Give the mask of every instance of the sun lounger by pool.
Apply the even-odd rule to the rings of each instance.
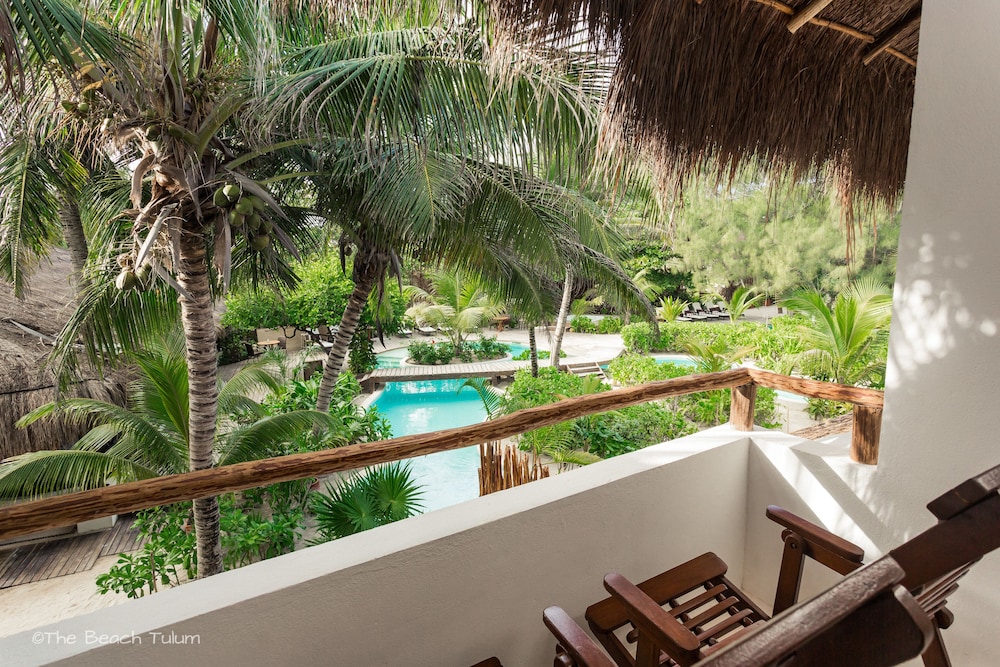
[[[432,327],[424,326],[418,326],[417,331],[421,334],[425,336],[430,336],[438,333],[436,329]]]

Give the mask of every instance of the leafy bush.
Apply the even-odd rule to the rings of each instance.
[[[621,331],[623,342],[627,351],[631,353],[640,354],[645,354],[655,349],[661,349],[659,339],[654,336],[654,331],[652,325],[646,322],[638,322],[624,326]]]
[[[527,349],[512,357],[512,360],[519,361],[528,360],[530,357],[530,349]],[[537,350],[537,355],[539,360],[542,360],[551,358],[551,352],[548,350]],[[560,349],[560,358],[564,358],[568,356],[564,350]]]
[[[499,342],[494,338],[485,338],[478,341],[471,341],[465,342],[460,350],[456,351],[455,345],[451,342],[447,341],[436,343],[430,343],[415,341],[409,344],[407,349],[410,360],[417,364],[425,365],[446,364],[451,362],[457,356],[462,362],[470,362],[476,360],[490,360],[500,358],[507,355],[510,351],[509,345]]]
[[[535,430],[521,435],[518,442],[522,448],[575,462],[586,462],[578,457],[567,456],[565,446],[581,450],[595,457],[614,456],[695,432],[697,427],[680,414],[663,404],[650,403],[580,418],[569,422]],[[550,368],[539,368],[539,377],[533,378],[528,371],[518,371],[504,401],[504,408],[507,412],[546,404],[565,398],[608,389],[607,385],[595,381],[595,376],[583,378]],[[563,451],[552,451],[560,445],[564,446]]]
[[[597,327],[591,319],[585,316],[576,316],[571,319],[570,326],[574,332],[591,333],[597,333]]]
[[[628,354],[615,359],[609,364],[608,371],[617,382],[625,386],[632,386],[658,380],[670,379],[699,372],[695,367],[678,365],[670,363],[659,363],[653,358],[640,355]],[[731,392],[727,390],[694,393],[667,399],[667,403],[691,421],[708,426],[713,426],[728,421],[731,407]],[[770,388],[758,387],[755,405],[755,423],[766,428],[775,428],[779,426],[776,414],[776,392]]]
[[[578,425],[578,430],[588,444],[590,452],[602,458],[608,458],[640,449],[648,446],[694,433],[699,429],[681,414],[672,410],[661,402],[653,402],[633,406],[583,419],[580,423],[590,421],[586,429]]]
[[[348,365],[351,372],[356,375],[364,375],[377,367],[377,357],[374,351],[372,342],[366,333],[360,331],[355,333],[349,345],[349,356]]]
[[[301,435],[290,445],[280,451],[271,452],[271,456],[324,449],[334,446],[391,438],[391,428],[389,422],[381,416],[374,406],[364,409],[352,403],[361,392],[361,387],[354,375],[346,371],[337,378],[329,411],[338,418],[341,428],[329,433],[321,441],[311,432]],[[299,410],[311,410],[315,408],[321,376],[317,374],[308,380],[291,380],[261,402],[268,414],[278,414]]]
[[[308,495],[308,481],[296,480],[238,493],[223,494],[219,498],[221,539],[225,569],[232,569],[293,551],[304,526],[304,503]],[[181,583],[181,574],[189,580],[197,576],[196,535],[190,524],[191,502],[186,502],[142,511],[137,516],[135,524],[145,541],[141,550],[132,554],[120,554],[117,562],[108,572],[96,578],[97,590],[103,594],[110,592],[124,593],[130,598],[141,597]]]
[[[363,473],[356,473],[343,479],[336,485],[327,484],[324,491],[313,494],[310,505],[311,510],[315,516],[318,534],[315,542],[319,543],[350,535],[412,516],[422,508],[420,487],[413,480],[409,465],[398,461],[389,464],[370,468]]]
[[[604,316],[597,324],[597,333],[604,334],[611,334],[620,333],[623,323],[621,318],[616,316]]]
[[[717,323],[689,322],[661,323],[659,337],[655,337],[651,324],[644,322],[635,323],[624,326],[621,333],[627,351],[639,354],[651,352],[674,352],[683,351],[686,342],[694,340],[711,346],[717,344],[729,349],[744,347],[754,347],[754,359],[759,367],[776,370],[782,367],[782,358],[802,351],[801,337],[796,329],[803,320],[800,316],[783,316],[771,320],[768,326],[755,322],[741,322],[725,325]]]
[[[817,420],[827,419],[851,413],[854,407],[849,403],[822,399],[810,398],[807,401],[806,412],[812,419]]]
[[[253,330],[239,330],[227,326],[217,340],[218,355],[218,363],[222,365],[235,363],[249,358],[255,336]]]
[[[338,256],[332,254],[302,262],[294,267],[300,281],[295,288],[279,290],[242,288],[232,291],[226,298],[226,311],[222,317],[222,324],[239,329],[276,328],[285,325],[305,330],[324,324],[340,322],[354,286],[350,278],[351,266],[341,269]],[[400,328],[406,304],[397,286],[389,284],[383,297],[382,328],[387,333],[396,333]],[[362,314],[357,330],[361,331],[375,323],[374,303],[369,303]]]
[[[500,342],[494,337],[486,337],[476,341],[469,341],[463,346],[470,350],[477,359],[482,360],[488,360],[500,358],[509,354],[511,349],[509,345]]]

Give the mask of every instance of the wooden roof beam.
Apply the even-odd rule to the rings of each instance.
[[[833,2],[833,0],[813,0],[805,6],[791,17],[786,24],[789,31],[794,34],[802,27],[812,19],[817,16],[820,12]]]
[[[863,64],[868,65],[879,55],[890,47],[895,40],[921,20],[921,4],[917,3],[905,16],[887,29],[882,35],[878,36],[874,44],[869,49],[863,58]]]

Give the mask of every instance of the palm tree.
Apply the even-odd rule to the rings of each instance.
[[[891,289],[877,280],[861,280],[837,296],[831,309],[820,293],[814,290],[802,290],[783,300],[782,305],[792,311],[800,312],[808,317],[808,322],[799,328],[806,351],[794,356],[791,362],[805,372],[822,379],[828,379],[841,384],[866,385],[885,374],[885,361],[871,358],[870,351],[878,339],[877,335],[886,329],[891,319]]]
[[[441,327],[451,340],[458,355],[461,351],[463,343],[470,333],[479,332],[484,322],[488,322],[504,311],[504,304],[496,299],[478,276],[460,271],[436,270],[429,275],[433,287],[428,291],[412,285],[404,288],[404,294],[415,302],[405,314],[421,323],[425,322]]]
[[[323,492],[312,495],[310,508],[316,520],[317,536],[314,542],[320,543],[354,534],[416,515],[422,508],[422,491],[412,478],[409,464],[397,461],[391,463],[366,469],[341,479],[336,485],[327,484]]]
[[[725,297],[717,293],[713,296],[725,302],[726,302],[729,316],[732,322],[736,322],[748,310],[764,300],[765,294],[755,294],[754,288],[750,288],[741,285],[735,288],[730,299],[725,299]]]
[[[340,251],[353,254],[352,277],[356,284],[326,362],[318,407],[324,410],[369,293],[381,290],[389,271],[397,269],[402,255],[476,271],[487,280],[511,274],[513,264],[543,266],[556,256],[562,265],[586,254],[587,235],[579,232],[584,226],[601,227],[601,213],[572,193],[534,175],[546,155],[562,156],[568,145],[584,156],[596,133],[596,111],[582,86],[526,52],[515,52],[505,68],[489,67],[487,40],[469,25],[442,27],[402,27],[382,21],[370,32],[344,34],[322,46],[304,50],[293,61],[293,74],[282,85],[279,108],[288,109],[302,126],[313,127],[325,137],[315,168],[326,176],[315,178],[319,209],[341,230]],[[578,66],[581,54],[569,54],[565,62]]]
[[[129,386],[127,408],[98,400],[78,398],[44,405],[18,420],[21,428],[41,419],[62,418],[93,427],[71,449],[40,451],[9,458],[0,464],[0,499],[34,498],[49,493],[103,488],[109,480],[127,482],[186,471],[190,444],[189,372],[185,362],[183,338],[175,336],[155,348],[131,356],[140,374]],[[219,466],[272,456],[283,451],[283,445],[314,428],[336,429],[336,421],[324,412],[296,411],[271,416],[250,396],[279,388],[277,368],[265,361],[245,365],[229,382],[221,383],[218,390],[219,412],[212,453]]]
[[[65,110],[63,122],[93,147],[111,146],[126,161],[131,160],[131,207],[124,212],[131,223],[130,239],[116,256],[117,284],[124,291],[146,283],[149,272],[160,285],[159,295],[170,289],[179,294],[181,322],[185,337],[189,387],[188,467],[194,471],[215,465],[213,448],[217,414],[216,351],[213,299],[227,288],[234,265],[247,269],[259,280],[289,274],[276,245],[294,253],[291,235],[296,226],[267,188],[251,178],[257,158],[269,149],[259,147],[245,113],[260,89],[259,79],[273,64],[278,53],[274,19],[267,8],[224,0],[206,5],[182,3],[111,3],[106,16],[92,10],[86,20],[99,26],[113,23],[130,37],[107,30],[97,32],[112,48],[87,48],[68,62],[64,85],[56,86]],[[222,571],[217,501],[209,497],[193,502],[201,576]],[[106,283],[82,299],[81,310],[68,331],[79,331],[88,315],[96,316]],[[92,348],[99,343],[113,350],[114,336],[101,335],[83,340]],[[121,330],[129,328],[118,318],[112,318]],[[63,351],[73,347],[66,336]]]

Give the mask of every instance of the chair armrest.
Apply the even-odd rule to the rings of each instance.
[[[640,636],[645,635],[655,645],[662,648],[671,656],[683,655],[689,658],[696,659],[700,646],[698,639],[674,617],[631,582],[620,574],[612,572],[604,577],[604,587],[626,608],[630,621],[639,630]]]
[[[766,516],[773,521],[793,531],[812,544],[819,546],[846,560],[860,564],[863,560],[864,554],[863,549],[819,526],[777,506],[767,506]]]
[[[603,653],[581,627],[561,608],[557,606],[550,606],[543,611],[543,621],[565,651],[570,654],[579,667],[615,667],[613,662]]]

